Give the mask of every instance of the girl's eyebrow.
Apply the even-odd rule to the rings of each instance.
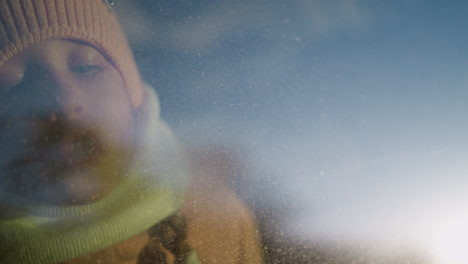
[[[100,62],[105,60],[105,59],[98,50],[88,46],[77,46],[79,47],[74,47],[70,52],[69,58],[68,61],[69,64],[84,63],[95,63]]]
[[[114,63],[109,57],[109,56],[102,52],[101,52],[99,48],[97,48],[90,44],[80,40],[70,39],[66,39],[64,40],[69,41],[76,44],[84,46],[87,48],[89,48],[98,53],[103,59],[114,67],[116,67]]]

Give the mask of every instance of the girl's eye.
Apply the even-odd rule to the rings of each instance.
[[[3,93],[10,91],[14,87],[18,86],[24,81],[25,71],[21,70],[15,70],[17,71],[12,71],[8,72],[5,74],[0,75],[0,92]]]
[[[7,97],[13,93],[18,91],[18,87],[22,87],[21,86],[23,82],[23,79],[19,79],[12,83],[4,84],[6,83],[0,83],[0,96],[7,96]]]
[[[71,72],[79,74],[87,75],[95,73],[101,70],[102,69],[100,65],[87,64],[85,65],[80,65],[71,67],[70,70]]]

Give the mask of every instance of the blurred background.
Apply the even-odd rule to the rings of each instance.
[[[272,0],[120,0],[116,9],[128,34],[144,79],[156,89],[160,97],[163,115],[184,144],[207,157],[207,166],[220,167],[239,194],[255,211],[261,225],[263,239],[272,256],[270,263],[418,263],[455,264],[468,263],[468,254],[464,247],[468,244],[468,140],[468,36],[467,1],[286,0]]]

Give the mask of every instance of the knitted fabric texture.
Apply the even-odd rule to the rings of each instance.
[[[111,7],[101,0],[0,0],[0,66],[23,50],[42,41],[53,39],[75,40],[89,44],[101,52],[116,67],[128,89],[129,98],[134,107],[140,105],[143,95],[140,77],[126,38]]]

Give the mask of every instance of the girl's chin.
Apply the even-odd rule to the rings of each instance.
[[[73,173],[69,172],[65,175],[61,175],[60,177],[55,177],[55,181],[46,181],[34,184],[34,187],[26,188],[24,186],[20,189],[13,188],[12,192],[28,200],[52,206],[82,205],[91,204],[102,199],[108,195],[120,181],[119,179],[103,179],[88,169],[84,169],[82,170],[75,170]]]

